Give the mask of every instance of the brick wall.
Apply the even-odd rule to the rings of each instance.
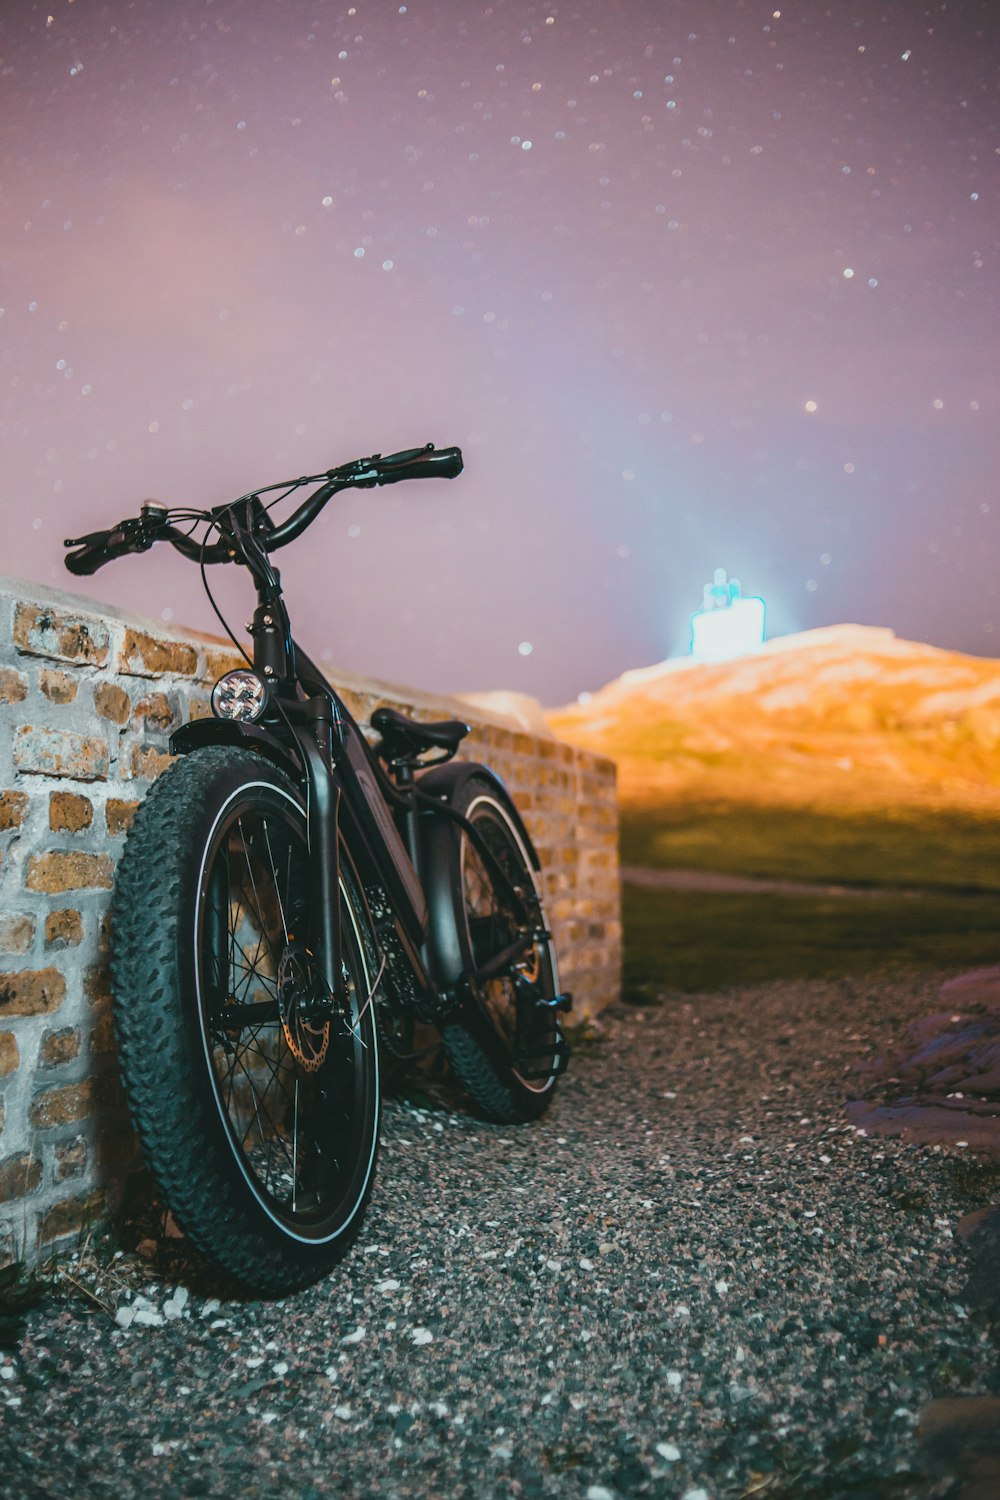
[[[0,1191],[0,1264],[33,1256],[113,1213],[136,1155],[116,1066],[107,967],[107,918],[115,865],[134,811],[153,778],[168,765],[167,738],[178,723],[208,714],[208,688],[237,658],[220,642],[172,633],[70,596],[0,579]],[[477,708],[336,674],[335,683],[361,724],[380,702],[426,718],[460,716],[474,724],[465,753],[494,767],[513,792],[539,850],[565,987],[576,994],[576,1016],[593,1015],[619,993],[620,932],[614,766],[584,751],[518,730]]]

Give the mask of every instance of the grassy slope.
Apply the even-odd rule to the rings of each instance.
[[[942,723],[914,719],[914,704],[925,688],[886,660],[872,677],[838,699],[821,688],[789,712],[763,712],[729,697],[726,679],[692,678],[669,684],[666,698],[641,685],[634,694],[551,716],[557,733],[618,759],[622,815],[622,863],[858,886],[859,896],[826,900],[770,894],[750,896],[624,888],[626,985],[635,994],[780,978],[833,976],[889,968],[958,968],[1000,963],[1000,753],[995,727],[970,714]],[[942,687],[995,672],[996,664],[949,657]],[[919,891],[917,898],[867,897],[862,890],[882,886]],[[776,667],[800,687],[814,668],[794,680],[792,658]]]
[[[623,803],[621,817],[621,855],[624,864],[870,886],[887,886],[962,891],[1000,891],[1000,818],[967,811],[922,807],[819,809],[805,805],[683,799]]]
[[[624,977],[626,998],[643,1000],[669,990],[712,990],[729,985],[783,979],[833,977],[879,971],[969,969],[1000,963],[1000,905],[993,899],[938,896],[924,898],[832,899],[654,890],[625,886],[623,898],[625,941]]]
[[[827,977],[888,969],[961,969],[1000,963],[1000,818],[934,808],[852,809],[836,812],[800,805],[667,799],[624,803],[620,849],[625,864],[858,885],[858,895],[838,898],[661,891],[624,887],[625,991],[635,999],[668,989],[695,990],[768,979]],[[865,891],[883,886],[919,891],[916,897],[869,896]]]

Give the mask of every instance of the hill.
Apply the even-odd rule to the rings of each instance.
[[[555,734],[617,760],[623,805],[671,802],[682,795],[701,801],[863,809],[924,808],[1000,811],[1000,663],[899,639],[888,629],[845,624],[772,640],[751,656],[712,665],[680,659],[629,672],[580,703],[548,713]]]

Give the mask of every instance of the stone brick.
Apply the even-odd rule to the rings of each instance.
[[[35,918],[30,915],[13,914],[0,917],[0,952],[23,954],[29,951],[33,943],[35,930]]]
[[[20,1062],[20,1056],[17,1040],[13,1032],[0,1032],[0,1076],[6,1076],[17,1070]]]
[[[107,830],[110,835],[117,835],[126,833],[131,826],[140,803],[135,800],[126,800],[114,798],[108,798],[105,809]]]
[[[6,703],[11,704],[22,701],[26,698],[28,690],[27,679],[23,674],[11,668],[0,667],[0,703]]]
[[[130,696],[123,688],[113,683],[101,683],[95,687],[94,694],[95,707],[100,716],[119,725],[125,725],[131,716],[132,706]]]
[[[222,676],[231,671],[246,668],[247,663],[243,656],[233,651],[206,649],[205,658],[205,669],[202,680],[214,684]],[[252,650],[247,652],[252,658]]]
[[[14,745],[14,759],[17,769],[23,773],[67,777],[87,781],[106,779],[109,767],[109,753],[107,745],[103,739],[71,732],[24,725],[15,730]]]
[[[163,773],[173,762],[173,757],[166,752],[147,745],[133,745],[129,767],[131,779],[154,779]]]
[[[10,1202],[28,1196],[40,1185],[42,1170],[41,1161],[27,1153],[19,1153],[0,1160],[0,1202]]]
[[[28,889],[53,894],[76,889],[110,889],[112,885],[113,865],[110,856],[105,854],[53,851],[48,853],[30,856],[26,881]]]
[[[59,949],[79,944],[83,936],[83,924],[81,914],[77,909],[62,909],[48,914],[45,923],[45,944],[47,948]]]
[[[83,987],[86,998],[93,1004],[110,1001],[110,970],[107,962],[88,965],[84,973]]]
[[[26,793],[11,791],[0,792],[0,832],[20,827],[23,822],[29,799]]]
[[[48,1067],[56,1067],[64,1065],[77,1057],[80,1049],[80,1035],[72,1026],[57,1031],[46,1033],[42,1043],[41,1056],[42,1065]]]
[[[13,635],[18,652],[68,662],[99,666],[107,664],[109,648],[109,630],[102,621],[60,614],[29,603],[19,603],[16,608]]]
[[[137,704],[135,710],[136,717],[144,719],[151,728],[166,731],[175,722],[176,714],[166,695],[159,691],[148,695]]]
[[[116,1051],[116,1040],[112,1009],[109,1001],[94,1009],[94,1021],[90,1035],[90,1051],[93,1056],[105,1056]]]
[[[53,702],[59,704],[65,704],[71,702],[76,698],[78,690],[78,683],[72,676],[65,672],[46,668],[39,673],[39,685],[43,694]]]
[[[87,1079],[82,1082],[49,1089],[37,1095],[30,1106],[29,1117],[32,1126],[38,1129],[45,1129],[86,1119],[92,1112],[94,1103],[95,1084],[93,1079]]]
[[[55,1147],[55,1175],[57,1180],[61,1181],[81,1175],[86,1167],[88,1159],[87,1142],[83,1136],[77,1136],[71,1141]]]
[[[37,971],[21,971],[14,973],[0,973],[0,1017],[21,1016],[51,1013],[61,1005],[65,995],[65,979],[59,971],[51,967]]]
[[[55,792],[50,795],[49,810],[49,826],[53,832],[77,832],[90,827],[93,822],[93,807],[88,797],[82,795],[66,792]]]
[[[193,677],[197,671],[197,652],[193,647],[183,642],[157,638],[128,627],[119,658],[119,670],[128,675],[156,677],[168,673]]]
[[[44,1244],[71,1234],[78,1234],[103,1213],[104,1203],[102,1190],[96,1189],[84,1197],[64,1200],[52,1206],[45,1214],[39,1227],[39,1242]]]

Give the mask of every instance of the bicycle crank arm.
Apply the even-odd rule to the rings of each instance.
[[[530,933],[522,936],[497,953],[484,964],[464,976],[462,981],[469,986],[492,979],[505,972],[517,963],[534,944],[534,934]]]

